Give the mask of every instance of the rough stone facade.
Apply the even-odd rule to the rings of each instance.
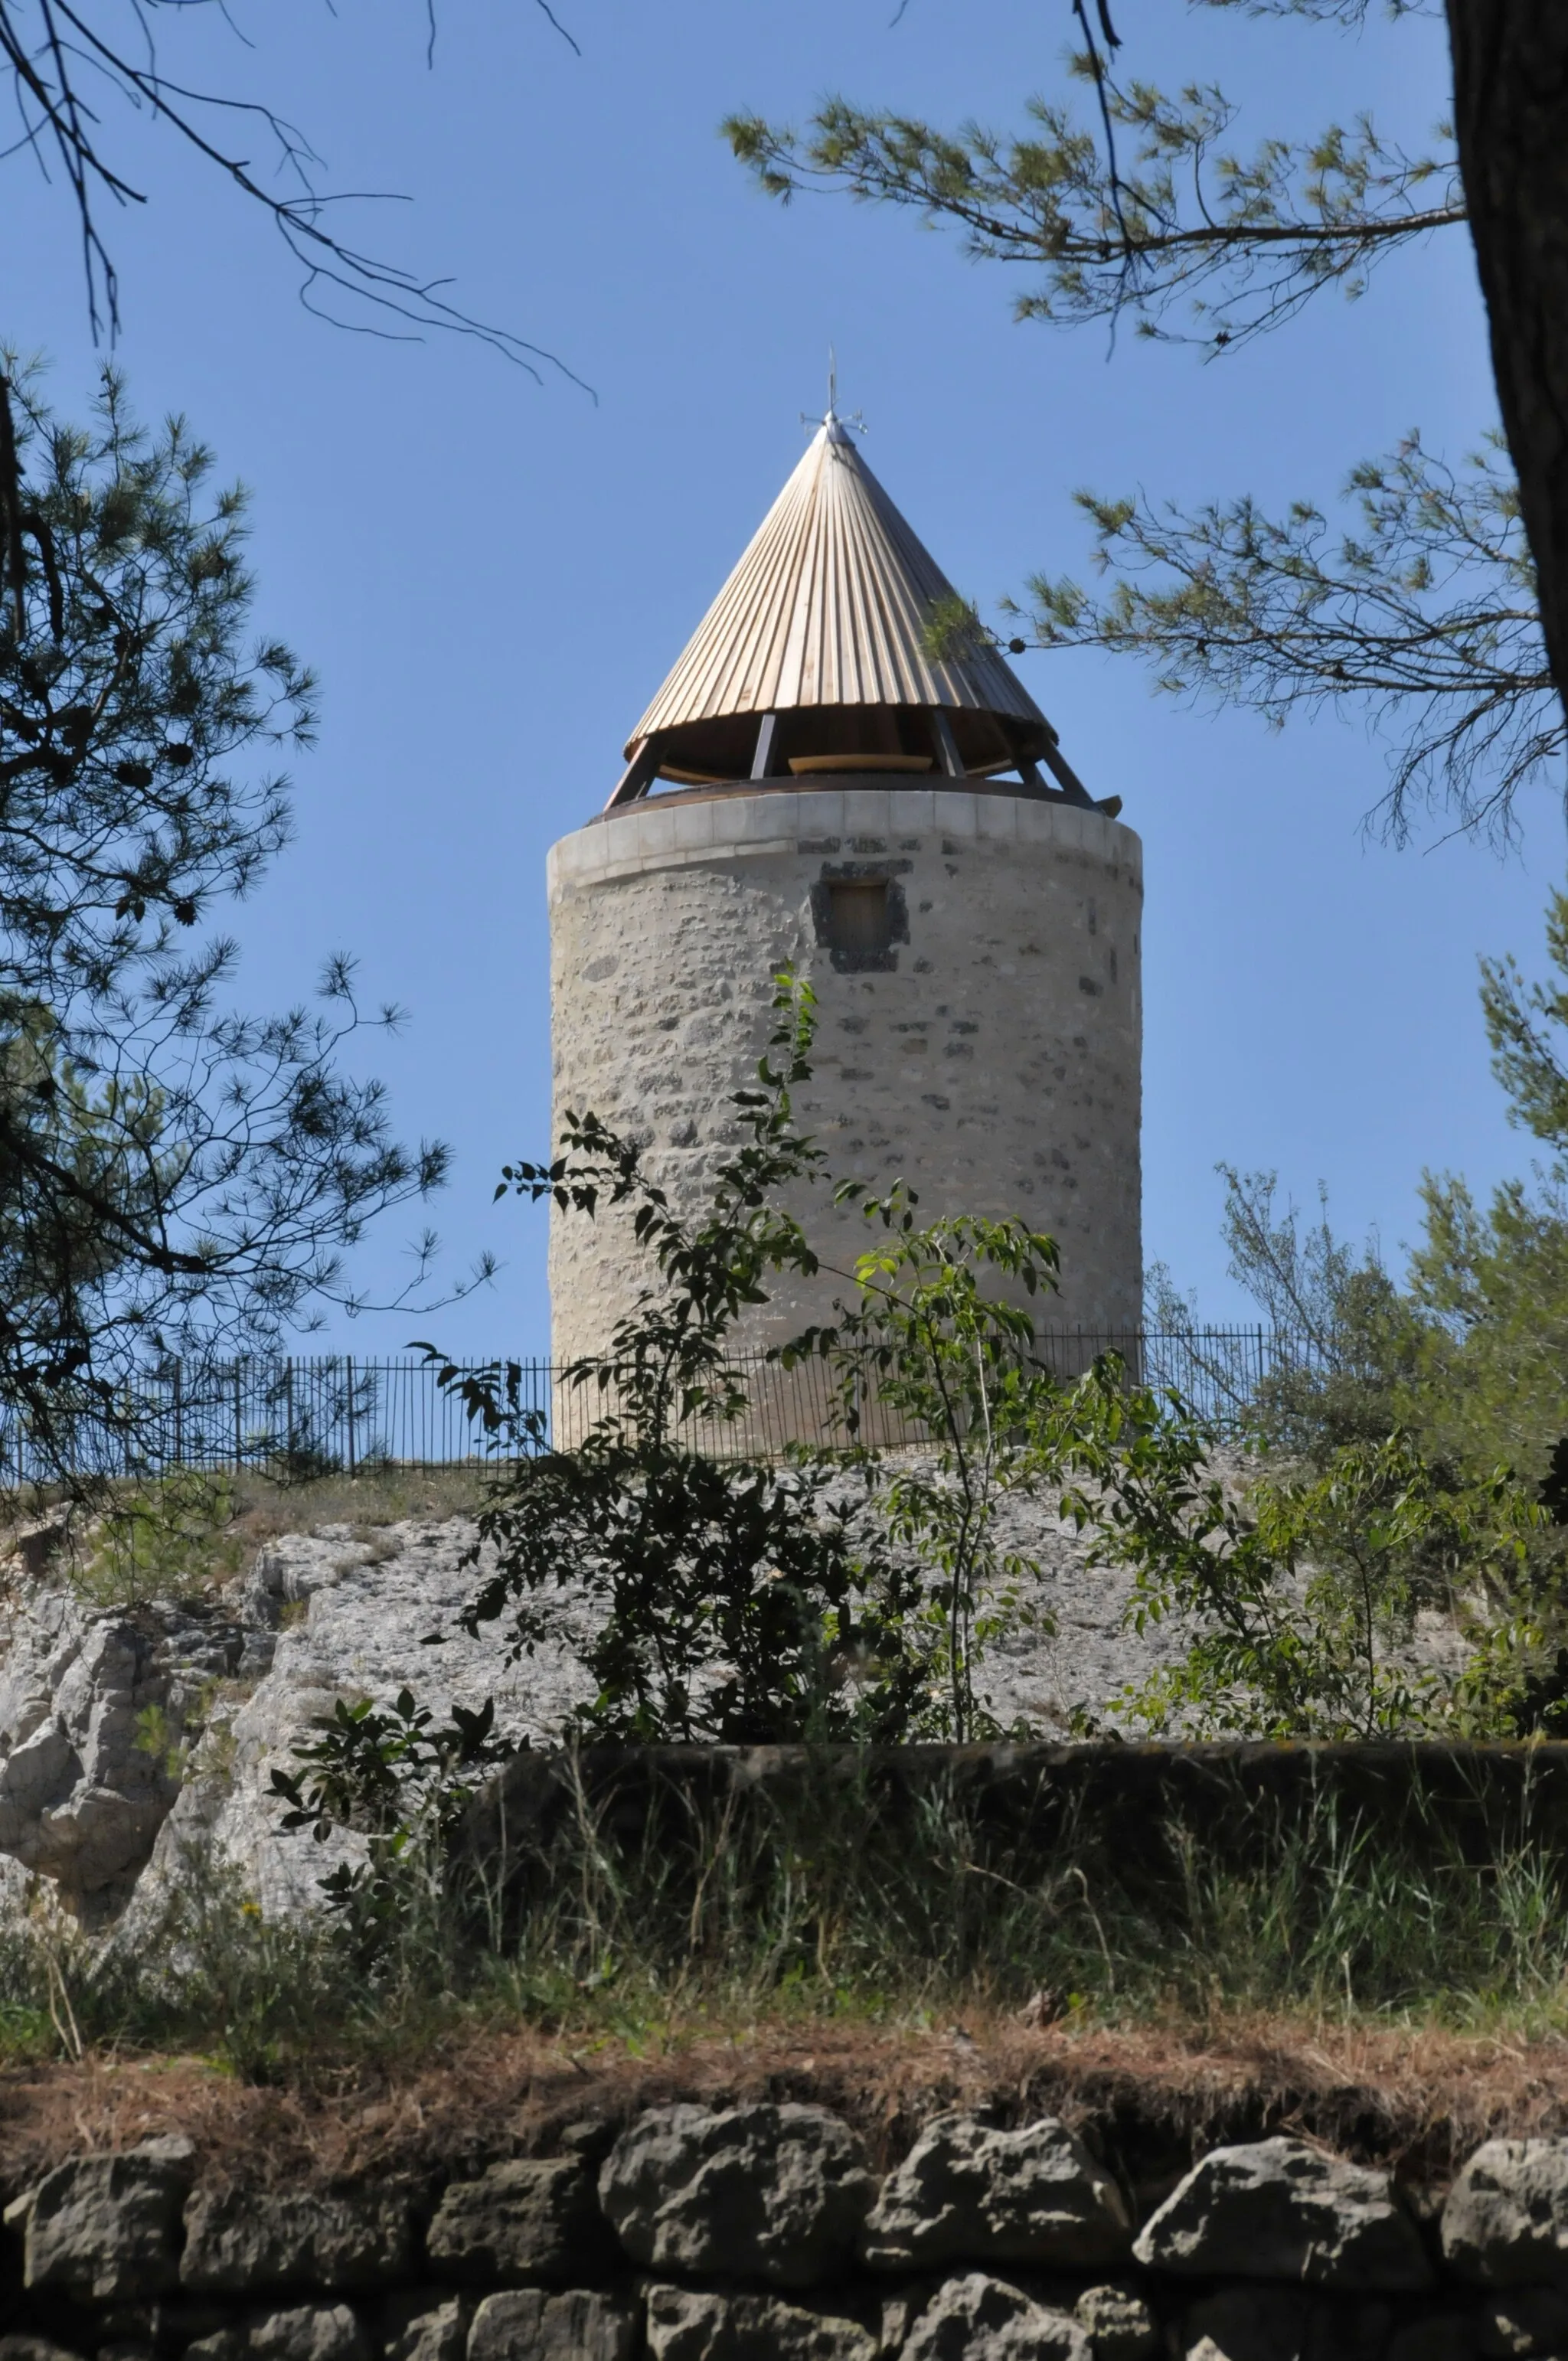
[[[192,2142],[169,2135],[118,2154],[70,2157],[6,2206],[0,2267],[0,2361],[1545,2361],[1568,2350],[1568,2139],[1492,2140],[1471,2156],[1446,2193],[1287,2136],[1211,2149],[1181,2178],[1146,2187],[1094,2150],[1095,2132],[1041,2116],[1010,2126],[954,2114],[935,2118],[884,2177],[851,2125],[820,2106],[759,2103],[660,2106],[622,2125],[587,2119],[563,2128],[556,2155],[498,2159],[468,2179],[415,2172],[316,2191],[208,2182]]]
[[[910,1180],[927,1216],[959,1211],[1021,1214],[1058,1240],[1062,1285],[1042,1324],[1124,1333],[1140,1322],[1141,846],[1135,833],[1095,811],[997,791],[857,785],[655,799],[598,821],[557,843],[550,856],[555,1136],[568,1110],[595,1112],[647,1145],[649,1168],[682,1206],[699,1206],[733,1126],[730,1094],[750,1081],[767,1037],[773,974],[787,961],[810,981],[819,1004],[814,1075],[799,1110],[838,1177]],[[625,1224],[554,1213],[550,1246],[554,1357],[562,1361],[598,1351],[648,1276]],[[891,941],[863,957],[832,948],[827,899],[834,883],[885,878]],[[826,1312],[843,1279],[827,1275],[815,1286],[784,1284],[745,1341],[774,1343]],[[797,1208],[826,1262],[849,1267],[864,1227],[814,1190]]]

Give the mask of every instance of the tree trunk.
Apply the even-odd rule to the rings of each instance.
[[[1446,0],[1455,82],[1455,118],[1462,170],[1489,328],[1494,368],[1502,417],[1519,484],[1523,522],[1538,571],[1542,622],[1552,675],[1568,707],[1568,0]]]

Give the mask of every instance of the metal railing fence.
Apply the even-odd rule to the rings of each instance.
[[[496,1448],[439,1380],[435,1364],[404,1358],[321,1356],[232,1361],[195,1368],[177,1362],[141,1372],[119,1389],[115,1403],[55,1416],[49,1447],[18,1419],[0,1413],[0,1483],[50,1480],[65,1462],[81,1473],[127,1477],[269,1466],[292,1477],[339,1471],[354,1475],[384,1466],[452,1466],[487,1462]],[[1235,1420],[1266,1383],[1319,1366],[1320,1352],[1302,1335],[1259,1326],[1169,1331],[1045,1330],[1036,1338],[1037,1356],[1065,1379],[1081,1376],[1100,1355],[1114,1350],[1135,1378],[1178,1389],[1201,1414],[1223,1425]],[[735,1356],[748,1407],[733,1420],[693,1420],[688,1441],[724,1457],[768,1456],[790,1443],[839,1441],[829,1372],[818,1359],[787,1369],[761,1355]],[[615,1387],[576,1383],[545,1359],[519,1361],[515,1403],[525,1415],[523,1433],[508,1449],[574,1448],[614,1400]],[[917,1444],[924,1439],[866,1383],[861,1398],[861,1440],[878,1449]]]

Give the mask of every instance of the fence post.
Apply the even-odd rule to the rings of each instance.
[[[348,1465],[350,1477],[356,1475],[354,1386],[355,1380],[353,1357],[349,1356],[345,1358],[346,1378],[346,1411]]]
[[[294,1433],[294,1356],[289,1356],[285,1363],[285,1416],[286,1420],[285,1454],[291,1458],[295,1446]]]
[[[173,1367],[174,1449],[173,1458],[176,1468],[183,1465],[183,1413],[182,1361],[177,1358]]]
[[[234,1464],[236,1474],[239,1472],[243,1464],[243,1379],[244,1359],[237,1356],[234,1367]]]

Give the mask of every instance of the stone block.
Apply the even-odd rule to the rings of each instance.
[[[1451,2268],[1475,2284],[1519,2287],[1532,2283],[1568,2284],[1568,2139],[1493,2139],[1472,2155],[1456,2179],[1443,2210],[1441,2233],[1443,2253]]]
[[[1176,2350],[1189,2361],[1309,2361],[1310,2315],[1296,2291],[1268,2287],[1235,2287],[1223,2289],[1188,2310]]]
[[[1014,2131],[993,2129],[966,2115],[948,2114],[933,2121],[883,2186],[862,2235],[861,2256],[872,2268],[885,2269],[963,2262],[1091,2268],[1125,2257],[1132,2228],[1119,2191],[1077,2137],[1052,2117]]]
[[[1189,2276],[1287,2280],[1347,2292],[1416,2291],[1430,2286],[1431,2273],[1416,2225],[1401,2204],[1387,2175],[1336,2158],[1298,2139],[1279,2138],[1215,2149],[1205,2157],[1146,2224],[1134,2247],[1137,2259],[1148,2268]]]
[[[0,2361],[80,2361],[80,2356],[44,2337],[24,2333],[13,2333],[0,2335]]]
[[[437,2290],[421,2289],[402,2291],[385,2305],[378,2324],[380,2347],[384,2361],[465,2361],[468,2327],[466,2307],[460,2298],[443,2298]]]
[[[1127,2282],[1102,2284],[1086,2290],[1074,2305],[1074,2316],[1089,2336],[1096,2361],[1155,2361],[1162,2344],[1158,2323],[1145,2296]]]
[[[656,2285],[647,2296],[647,2348],[652,2361],[876,2361],[881,2339],[865,2323],[824,2306],[802,2303],[770,2295],[748,2293],[729,2294]]]
[[[783,2287],[806,2287],[830,2276],[848,2258],[865,2218],[873,2191],[859,2140],[838,2117],[810,2106],[754,2104],[714,2112],[687,2104],[656,2109],[643,2115],[618,2140],[600,2173],[599,2202],[628,2254],[655,2270],[762,2280]]]
[[[1387,2346],[1385,2361],[1476,2361],[1477,2347],[1474,2323],[1467,2317],[1446,2312],[1406,2323],[1395,2330]]]
[[[505,2286],[538,2281],[563,2283],[572,2278],[592,2277],[612,2255],[610,2243],[595,2203],[592,2181],[580,2159],[518,2159],[492,2166],[478,2180],[449,2184],[426,2235],[429,2259],[442,2276],[475,2285]]]
[[[1089,2334],[1074,2318],[1036,2303],[1017,2288],[978,2272],[945,2281],[920,2313],[902,2347],[901,2361],[1093,2361]]]
[[[639,2322],[636,2307],[622,2299],[580,2290],[549,2293],[537,2288],[507,2291],[488,2297],[477,2307],[468,2338],[467,2361],[630,2361],[637,2347]]]
[[[181,2286],[193,2293],[247,2294],[297,2288],[335,2292],[362,2291],[408,2274],[413,2246],[407,2202],[395,2194],[362,2190],[343,2193],[254,2191],[236,2187],[214,2193],[198,2189],[185,2209],[186,2242],[179,2270]]]
[[[371,2361],[370,2343],[355,2312],[345,2304],[302,2306],[254,2314],[244,2323],[188,2345],[184,2361]]]
[[[1568,2351],[1568,2297],[1548,2287],[1524,2287],[1481,2305],[1475,2316],[1476,2350],[1483,2361],[1541,2361],[1541,2357]]]
[[[1201,2361],[1386,2361],[1394,2311],[1387,2301],[1305,2295],[1299,2290],[1255,2283],[1222,2288],[1190,2309],[1169,2348],[1177,2356],[1201,2356]]]
[[[19,2214],[25,2226],[24,2275],[27,2288],[54,2290],[81,2301],[105,2302],[159,2293],[177,2285],[181,2210],[193,2176],[193,2148],[183,2137],[162,2137],[116,2154],[70,2159],[51,2172],[16,2206],[6,2210],[8,2220]]]

